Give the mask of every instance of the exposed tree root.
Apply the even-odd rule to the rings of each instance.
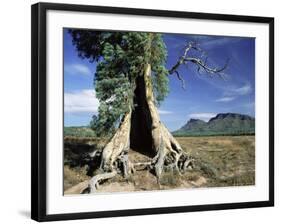
[[[99,187],[100,182],[101,182],[107,179],[113,178],[115,175],[116,177],[117,171],[111,171],[113,172],[99,174],[94,176],[90,181],[89,183],[90,193],[92,193],[96,192],[96,191]]]

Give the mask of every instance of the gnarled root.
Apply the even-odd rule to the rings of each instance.
[[[125,178],[127,178],[127,177],[135,172],[134,164],[130,162],[129,158],[128,157],[128,153],[123,154],[123,152],[118,158],[121,164],[122,168],[122,170],[121,170],[124,175]]]
[[[163,172],[170,171],[176,172],[180,175],[190,167],[193,167],[193,163],[194,159],[185,152],[182,149],[176,140],[162,123],[159,123],[152,131],[153,138],[157,153],[156,156],[149,161],[144,162],[132,163],[129,159],[128,155],[129,147],[129,136],[126,132],[125,128],[121,126],[111,140],[104,149],[102,153],[98,152],[91,155],[94,156],[101,156],[101,164],[99,168],[100,173],[92,178],[89,185],[90,193],[94,193],[98,188],[100,183],[113,177],[119,174],[123,175],[126,179],[136,171],[147,169],[154,172],[157,178],[158,183],[160,184],[160,180]]]
[[[166,171],[174,171],[180,175],[185,172],[189,168],[194,168],[194,158],[183,151],[176,139],[172,136],[165,126],[160,122],[158,127],[154,129],[153,134],[154,139],[157,152],[156,156],[149,161],[145,162],[139,162],[133,164],[134,170],[142,170],[146,169],[150,170],[154,172],[158,180],[160,179],[163,172]]]
[[[126,178],[135,171],[133,164],[129,161],[128,154],[129,149],[130,145],[130,136],[131,112],[128,112],[124,117],[118,130],[107,144],[103,150],[102,153],[96,152],[91,153],[90,156],[93,158],[99,155],[100,159],[100,165],[99,169],[100,173],[94,176],[91,180],[89,185],[90,189],[90,193],[94,192],[99,188],[99,183],[103,181],[114,177],[119,173],[123,174],[125,178]]]
[[[89,186],[90,192],[91,193],[97,192],[96,191],[99,187],[99,183],[107,179],[113,178],[115,175],[116,177],[117,171],[111,171],[113,172],[99,174],[94,176],[89,182]]]
[[[193,163],[194,159],[185,152],[182,149],[177,141],[170,133],[165,126],[161,123],[157,128],[159,130],[155,130],[154,134],[159,136],[158,137],[159,141],[157,143],[156,141],[157,151],[157,155],[153,158],[151,166],[155,165],[154,166],[155,173],[158,179],[160,178],[163,171],[168,171],[172,170],[177,172],[179,175],[190,167],[193,167]]]

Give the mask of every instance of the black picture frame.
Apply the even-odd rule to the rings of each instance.
[[[110,7],[68,4],[42,3],[32,4],[32,15],[31,19],[32,31],[32,42],[31,55],[32,63],[31,67],[32,77],[32,112],[31,116],[32,126],[32,152],[31,159],[32,163],[31,170],[32,175],[31,190],[32,199],[31,200],[31,218],[37,221],[47,221],[109,217],[156,214],[214,210],[262,207],[274,206],[274,18],[268,17],[260,17],[233,15],[188,12],[178,11],[170,11],[143,9]],[[269,107],[269,200],[263,201],[236,203],[214,204],[190,206],[166,207],[138,209],[76,213],[48,215],[46,212],[46,165],[46,130],[47,126],[46,117],[46,96],[47,98],[46,86],[46,14],[48,10],[57,10],[94,13],[104,13],[145,16],[186,18],[223,21],[246,22],[269,24]]]

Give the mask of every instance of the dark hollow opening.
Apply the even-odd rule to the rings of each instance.
[[[151,157],[155,156],[155,151],[153,143],[152,132],[152,120],[151,116],[146,99],[145,92],[145,85],[144,76],[139,76],[136,81],[136,85],[134,101],[135,107],[132,113],[131,123],[130,142],[130,148],[134,150],[147,156]]]

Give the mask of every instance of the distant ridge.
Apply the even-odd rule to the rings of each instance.
[[[220,113],[213,117],[207,122],[199,119],[195,119],[191,118],[186,124],[179,129],[173,132],[173,135],[180,136],[191,136],[214,135],[251,135],[255,134],[255,118],[250,116],[236,113]]]

